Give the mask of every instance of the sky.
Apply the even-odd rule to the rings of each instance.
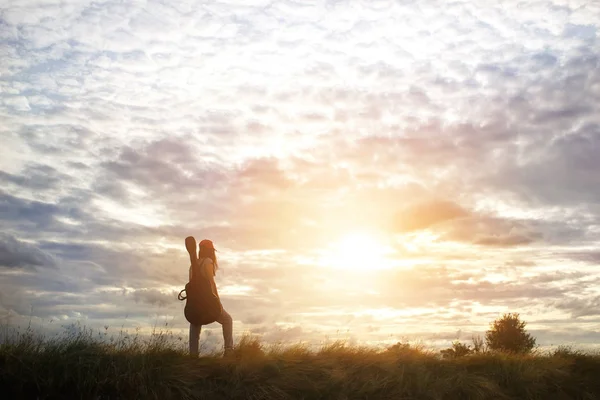
[[[187,282],[189,262],[183,241],[187,235],[214,240],[220,267],[216,279],[224,307],[233,316],[235,336],[254,334],[266,342],[322,342],[335,338],[374,346],[409,340],[439,347],[483,332],[504,312],[518,312],[540,345],[600,344],[600,2],[575,0],[503,1],[232,1],[0,0],[0,317],[3,324],[27,324],[53,331],[76,323],[90,327],[147,331],[165,324],[177,335],[185,335],[187,326],[177,294]],[[201,339],[206,346],[221,345],[219,324],[204,328]]]

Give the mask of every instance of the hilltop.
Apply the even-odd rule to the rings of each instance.
[[[600,356],[562,349],[549,354],[513,355],[487,352],[446,359],[437,352],[405,344],[382,350],[365,347],[351,347],[342,342],[332,342],[313,352],[301,344],[289,346],[267,346],[250,337],[242,338],[232,357],[224,358],[214,354],[192,360],[181,346],[177,347],[162,333],[144,341],[137,338],[121,338],[115,341],[101,341],[84,334],[45,340],[29,333],[0,345],[0,392],[12,399],[266,399],[520,399],[600,399]]]

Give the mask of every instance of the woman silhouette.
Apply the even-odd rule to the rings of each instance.
[[[191,282],[194,273],[199,273],[210,282],[213,294],[218,297],[218,293],[214,278],[218,265],[214,246],[212,240],[204,239],[199,243],[198,262],[199,270],[194,270],[190,265],[189,276]],[[232,317],[223,309],[221,314],[216,321],[222,325],[224,344],[224,356],[229,354],[233,351]],[[190,324],[189,335],[189,347],[190,355],[194,356],[198,356],[199,341],[202,325],[196,325]]]

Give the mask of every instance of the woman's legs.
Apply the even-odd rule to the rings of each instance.
[[[220,316],[216,321],[222,325],[224,344],[224,348],[226,353],[233,350],[233,324],[232,317],[223,308],[223,310]],[[199,352],[199,341],[202,325],[194,325],[190,324],[189,333],[189,350],[191,356],[198,356]]]
[[[201,325],[194,325],[190,324],[189,333],[189,347],[190,355],[196,357],[198,356],[199,350],[199,339],[201,331]]]
[[[216,321],[222,325],[223,334],[224,342],[224,348],[226,353],[233,350],[233,324],[232,317],[223,309],[221,316]]]

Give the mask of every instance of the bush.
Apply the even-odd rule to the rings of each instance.
[[[560,345],[550,353],[553,357],[568,358],[573,358],[578,357],[584,355],[583,351],[573,349],[571,346],[564,345]]]
[[[407,342],[397,342],[397,343],[386,348],[385,352],[390,355],[397,357],[401,357],[407,359],[416,359],[420,360],[426,357],[431,357],[433,353],[427,350],[423,345],[417,344],[411,344]]]
[[[474,352],[469,345],[466,345],[458,341],[452,342],[452,347],[447,349],[441,350],[440,352],[443,358],[447,359],[448,358],[453,358],[464,357]]]
[[[487,351],[484,339],[480,336],[476,336],[472,336],[472,342],[473,346],[472,351],[477,354],[483,353]]]
[[[503,317],[494,321],[486,333],[486,342],[489,349],[492,350],[513,353],[529,353],[536,346],[536,339],[525,331],[526,322],[520,320],[518,313],[509,313],[503,315]]]

